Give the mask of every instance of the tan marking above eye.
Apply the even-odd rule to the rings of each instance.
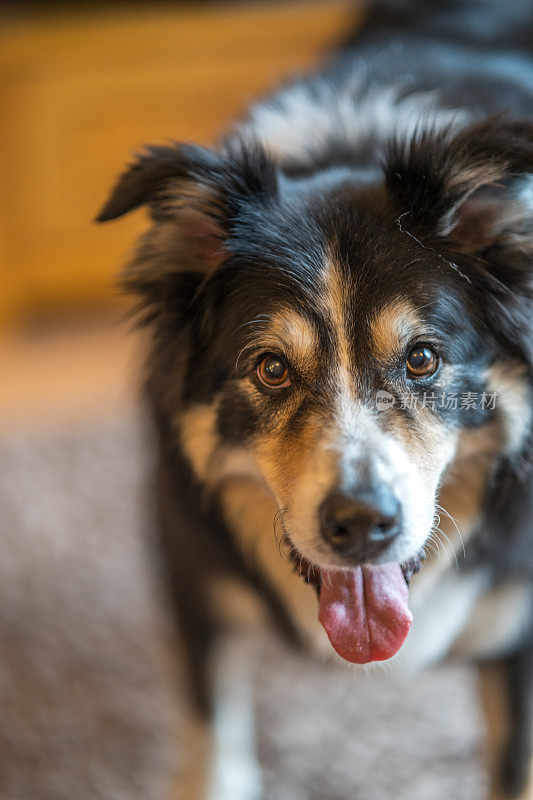
[[[257,328],[245,349],[253,348],[256,353],[271,354],[283,353],[286,361],[294,366],[295,370],[307,378],[312,378],[319,368],[319,343],[317,333],[310,321],[293,310],[289,309],[282,309],[274,315],[256,321]]]
[[[385,306],[372,320],[370,324],[371,335],[374,352],[379,359],[385,361],[398,356],[402,351],[408,341],[420,333],[420,321],[415,308],[406,300],[400,299]]]

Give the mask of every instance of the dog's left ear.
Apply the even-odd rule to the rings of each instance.
[[[533,125],[529,123],[512,123],[496,118],[470,127],[454,134],[449,130],[440,133],[428,132],[417,135],[409,145],[396,144],[392,149],[386,169],[387,187],[401,202],[409,216],[421,232],[446,241],[461,252],[482,254],[494,246],[533,251]]]

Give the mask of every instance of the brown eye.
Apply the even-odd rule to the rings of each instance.
[[[439,358],[436,352],[427,346],[416,346],[410,352],[407,359],[407,370],[410,377],[415,378],[419,378],[428,377],[434,374],[439,364]]]
[[[264,385],[270,388],[283,388],[288,387],[291,383],[288,367],[285,361],[281,357],[271,354],[262,358],[259,362],[256,369],[259,381]]]

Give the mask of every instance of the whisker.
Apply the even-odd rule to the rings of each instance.
[[[428,554],[427,549],[427,543],[421,548],[424,555],[424,558],[421,563],[419,568],[419,572],[421,572],[424,568],[425,567]]]
[[[456,519],[443,507],[437,504],[437,508],[445,514],[450,520],[454,526],[456,530],[460,540],[463,552],[463,558],[466,558],[466,551],[464,539],[461,532]]]
[[[426,547],[433,555],[437,556],[440,554],[438,550],[435,546],[432,539],[430,538],[429,537],[426,543],[423,548],[425,552],[427,552]]]
[[[254,346],[254,342],[250,342],[243,347],[237,356],[235,364],[235,372],[239,371],[238,370],[238,366],[239,360],[244,352],[248,349]]]
[[[426,544],[430,549],[433,554],[437,557],[440,557],[440,547],[434,538],[432,533],[429,534]]]
[[[448,538],[440,528],[435,528],[435,535],[442,545],[444,552],[445,553],[449,563],[449,566],[452,567],[453,566],[448,549],[444,541],[440,538],[439,533],[446,538],[447,542],[451,544]],[[457,560],[454,553],[455,563],[458,568]],[[454,552],[453,547],[451,552]]]
[[[278,537],[278,524],[280,524],[282,530],[283,528],[283,523],[282,516],[285,510],[284,508],[279,508],[275,514],[273,518],[273,531],[276,542],[277,543],[280,556],[281,559],[283,559],[282,545],[285,539],[289,540],[285,533]]]
[[[263,323],[261,322],[271,320],[273,319],[272,315],[265,313],[257,315],[257,318],[243,323],[236,328],[235,331],[236,332],[241,329],[250,325]]]
[[[445,532],[439,527],[437,530],[439,531],[439,532],[445,539],[449,544],[452,550],[456,567],[457,569],[458,567],[458,561],[456,552],[451,541]]]

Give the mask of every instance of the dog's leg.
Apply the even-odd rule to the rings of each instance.
[[[190,498],[178,497],[183,478],[168,443],[171,439],[163,428],[160,437],[160,448],[156,483],[157,529],[164,566],[167,572],[170,597],[175,605],[180,641],[191,681],[195,715],[186,728],[184,750],[186,764],[171,800],[259,800],[261,793],[260,773],[255,760],[254,733],[252,706],[252,679],[253,655],[256,649],[255,639],[250,631],[232,628],[230,635],[220,618],[225,613],[213,605],[210,590],[212,586],[212,575],[206,568],[197,532],[191,526]]]
[[[169,598],[175,610],[178,635],[189,679],[194,702],[200,716],[209,717],[211,706],[209,679],[207,673],[208,658],[217,629],[203,586],[203,575],[200,565],[189,555],[187,540],[184,534],[186,523],[175,508],[171,484],[169,487],[167,474],[162,467],[158,478],[158,533],[164,568],[166,573]],[[181,537],[176,536],[177,527],[181,525]]]
[[[491,663],[480,665],[480,678],[481,696],[486,726],[486,753],[489,770],[490,789],[489,800],[503,800],[501,781],[501,767],[506,744],[508,740],[510,728],[510,712],[505,663]]]
[[[262,795],[262,786],[260,770],[256,759],[254,718],[252,692],[252,676],[257,646],[255,636],[249,631],[234,630],[222,636],[213,651],[211,671],[213,690],[213,728],[214,742],[212,768],[207,800],[258,800]]]
[[[203,588],[203,568],[191,544],[195,537],[188,529],[188,519],[177,499],[176,487],[179,483],[173,470],[171,457],[165,445],[169,437],[162,436],[155,485],[155,528],[163,573],[167,579],[168,594],[175,611],[180,654],[189,679],[191,708],[184,721],[180,741],[182,764],[169,794],[169,800],[206,800],[209,784],[212,754],[212,732],[213,692],[210,684],[209,661],[215,639],[217,627]]]
[[[212,650],[208,672],[211,680],[211,713],[209,718],[196,714],[189,719],[184,727],[183,744],[185,767],[180,771],[176,786],[171,793],[170,800],[259,800],[262,796],[262,785],[260,769],[256,759],[254,718],[252,692],[252,679],[255,655],[257,649],[256,638],[251,631],[236,629],[220,634]]]
[[[533,718],[533,650],[526,650],[514,655],[507,660],[496,663],[481,665],[481,676],[482,697],[487,723],[487,741],[491,772],[491,781],[490,800],[533,800],[532,746],[533,734],[532,722]]]
[[[510,797],[516,797],[522,800],[533,800],[533,775],[532,766],[533,744],[533,647],[512,656],[507,663],[507,673],[509,688],[509,693],[511,728],[509,738],[504,755],[502,777],[502,784]]]
[[[212,726],[209,720],[197,713],[191,713],[183,725],[180,748],[183,754],[183,765],[178,774],[170,792],[169,800],[207,800],[213,748]]]

